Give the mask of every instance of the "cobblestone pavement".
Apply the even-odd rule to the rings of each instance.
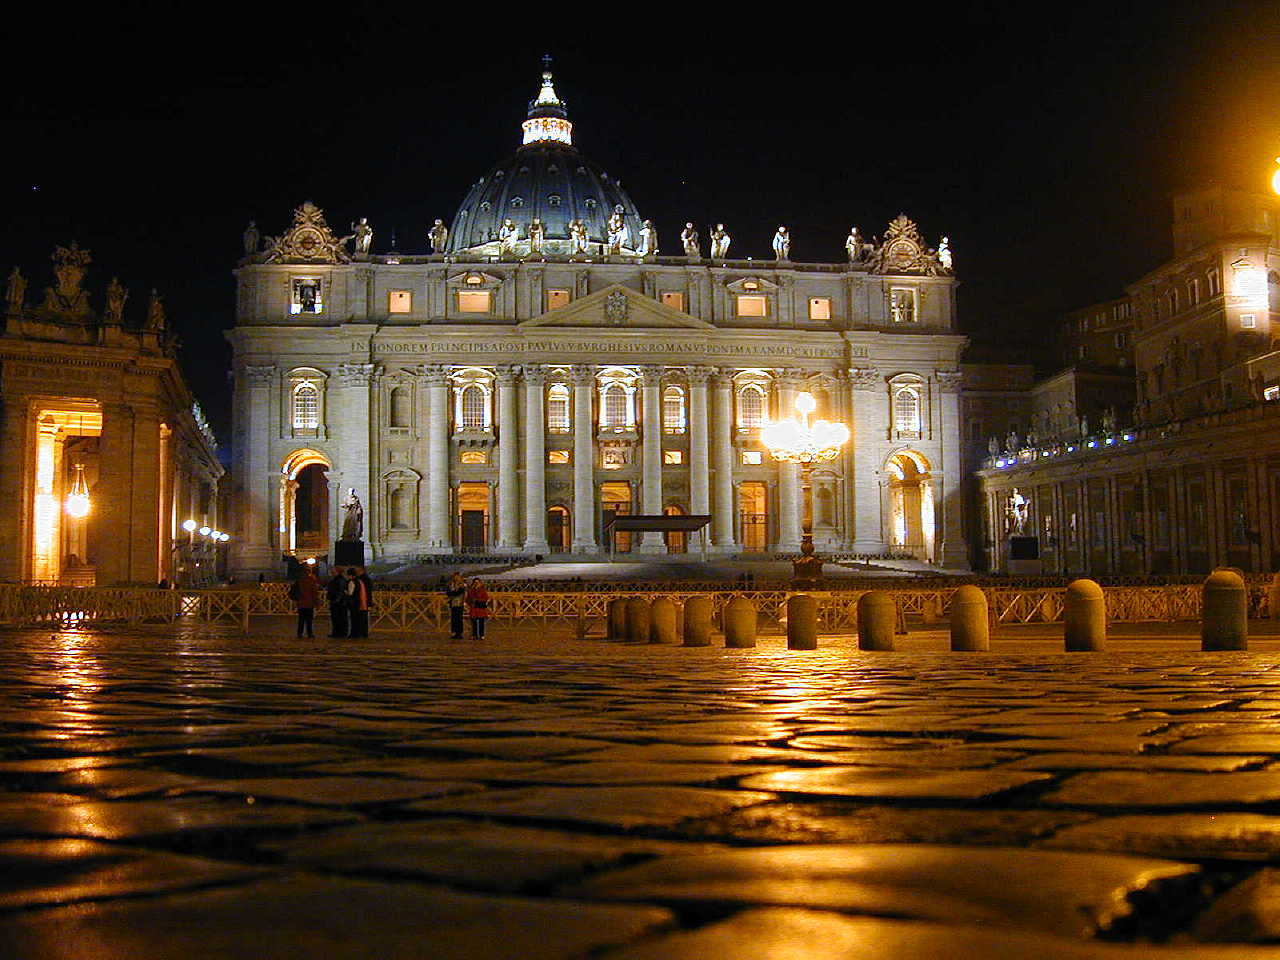
[[[193,632],[0,633],[0,954],[7,958],[445,958],[449,957],[754,958],[1270,958],[1279,956],[1280,885],[1280,639],[1261,638],[1250,653],[1201,654],[1191,625],[1131,628],[1103,654],[1061,654],[1051,626],[1009,632],[990,654],[947,654],[942,633],[913,633],[899,653],[863,653],[832,637],[816,652],[788,652],[776,637],[749,651],[610,644],[499,624],[482,644],[427,638],[295,642],[269,627],[249,637]]]

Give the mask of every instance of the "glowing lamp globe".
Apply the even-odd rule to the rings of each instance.
[[[209,536],[211,532],[211,528],[207,526],[200,527],[199,531],[200,535],[205,537]]]
[[[183,522],[182,527],[185,531],[190,532],[195,531],[197,524],[193,519],[189,519]]]
[[[1274,192],[1280,195],[1280,157],[1276,157],[1277,169],[1273,172],[1271,180],[1271,185]]]

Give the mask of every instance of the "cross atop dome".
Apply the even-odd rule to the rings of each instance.
[[[523,135],[522,146],[543,143],[560,143],[572,147],[572,125],[567,116],[567,107],[554,90],[550,54],[543,57],[542,83],[538,96],[529,104],[528,119],[522,123]]]

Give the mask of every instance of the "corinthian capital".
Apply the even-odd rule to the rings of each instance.
[[[418,375],[428,387],[448,385],[448,368],[442,364],[422,364],[417,369]]]
[[[851,367],[848,371],[849,381],[854,390],[869,390],[881,388],[884,383],[884,377],[876,367]]]
[[[377,364],[370,363],[362,364],[339,364],[337,370],[338,385],[345,387],[367,386],[376,381],[382,372]]]
[[[687,375],[687,379],[690,386],[705,386],[710,378],[718,373],[717,368],[708,366],[693,366],[688,368]]]
[[[593,368],[588,365],[574,365],[570,367],[570,373],[571,381],[576,385],[591,385],[594,381],[595,377]]]
[[[961,389],[963,378],[963,374],[957,370],[939,370],[934,373],[941,390],[948,392],[954,392]]]
[[[272,383],[278,368],[273,365],[247,365],[243,368],[244,376],[249,386],[267,386]]]
[[[643,387],[654,388],[660,387],[663,374],[663,367],[656,365],[645,365],[640,367],[640,373]]]
[[[544,367],[538,364],[524,364],[521,369],[523,377],[527,385],[537,387],[545,386],[546,378],[546,371]]]

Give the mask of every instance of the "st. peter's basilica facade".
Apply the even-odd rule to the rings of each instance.
[[[363,536],[372,559],[391,561],[441,553],[526,555],[687,552],[720,555],[795,553],[806,502],[795,466],[775,463],[759,441],[762,422],[791,415],[798,392],[813,394],[819,416],[848,423],[852,437],[839,459],[812,472],[812,523],[818,550],[838,554],[910,553],[939,565],[964,566],[958,414],[960,336],[955,331],[955,286],[946,239],[932,250],[906,216],[897,217],[877,243],[850,231],[841,263],[794,263],[784,227],[775,236],[770,260],[736,259],[728,229],[713,223],[701,239],[691,223],[678,238],[660,240],[617,182],[576,150],[567,112],[546,72],[517,152],[475,183],[450,224],[425,225],[432,254],[370,253],[370,225],[352,224],[352,237],[335,237],[319,208],[306,202],[281,237],[260,237],[251,224],[239,268],[234,349],[235,574],[273,569],[282,554],[329,554],[353,492],[363,505]],[[609,517],[620,514],[711,516],[699,533],[603,533]]]

